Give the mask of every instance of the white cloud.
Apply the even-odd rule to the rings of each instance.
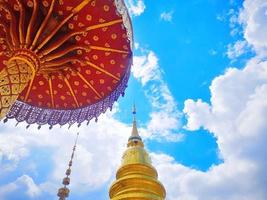
[[[267,7],[267,2],[264,0],[246,0],[243,5],[244,7],[241,11],[239,16],[240,20],[244,27],[244,37],[248,42],[250,44],[254,47],[258,55],[263,56],[267,56],[267,34],[265,34],[267,31],[267,17],[266,13]]]
[[[233,44],[228,44],[227,49],[228,47],[227,51],[227,55],[229,59],[234,60],[241,56],[242,55],[248,52],[249,50],[249,46],[247,42],[248,41],[243,40],[239,40],[237,41]]]
[[[238,57],[248,51],[248,47],[252,47],[258,56],[263,58],[267,56],[267,37],[265,33],[267,32],[267,17],[266,13],[267,7],[267,2],[264,0],[247,0],[243,2],[243,7],[240,11],[236,11],[231,9],[228,14],[230,17],[230,21],[231,35],[234,36],[237,34],[243,34],[244,40],[240,40],[233,44],[228,45],[228,49],[227,56],[231,59]]]
[[[1,125],[0,129],[6,131],[1,131],[0,143],[8,143],[12,146],[18,145],[18,149],[14,148],[5,148],[3,155],[6,163],[13,162],[13,158],[16,158],[15,163],[27,159],[28,154],[20,154],[19,149],[25,149],[26,152],[37,152],[43,148],[49,149],[51,152],[52,166],[52,170],[49,177],[42,183],[37,186],[42,193],[54,193],[58,188],[65,174],[70,157],[75,135],[71,136],[70,133],[80,132],[80,137],[78,143],[77,150],[73,166],[73,171],[71,177],[71,186],[73,191],[77,193],[82,192],[86,192],[103,187],[106,184],[112,179],[117,168],[120,163],[121,155],[126,146],[126,143],[131,131],[131,126],[120,122],[113,117],[113,113],[116,112],[116,108],[112,113],[108,112],[104,115],[100,116],[99,120],[102,124],[93,122],[88,127],[84,125],[79,128],[80,129],[74,127],[69,130],[65,127],[61,128],[54,128],[48,131],[47,126],[38,131],[35,126],[29,130],[25,130],[25,126],[13,127],[11,122],[4,125],[6,126]],[[35,194],[34,188],[30,182],[26,180],[30,190],[25,191],[28,195]],[[8,190],[3,185],[0,189],[6,191],[6,196],[11,195],[12,191]],[[1,171],[0,178],[9,173]],[[17,143],[20,139],[24,141],[20,143]]]
[[[264,49],[266,44],[264,30],[266,17],[263,13],[264,9],[266,13],[266,1],[258,1],[247,0],[243,3],[245,7],[241,14],[246,16],[244,23],[245,37],[245,41],[241,41],[232,47],[232,57],[237,57],[244,53],[244,48],[247,44],[253,46],[256,51],[257,56],[249,61],[243,69],[231,68],[227,69],[225,73],[215,78],[210,87],[211,95],[210,104],[200,99],[196,101],[189,99],[185,102],[184,112],[187,116],[188,121],[185,127],[189,130],[196,130],[203,128],[210,132],[216,137],[220,156],[224,162],[216,166],[211,166],[207,172],[191,169],[175,162],[174,158],[164,154],[159,155],[152,154],[153,160],[156,165],[162,181],[166,187],[168,196],[167,200],[197,200],[201,199],[210,200],[249,200],[254,199],[263,200],[267,199],[267,175],[266,171],[267,163],[266,157],[267,151],[266,147],[267,135],[266,131],[267,127],[267,61],[261,57],[266,56]],[[232,18],[232,25],[236,22],[237,18]]]
[[[175,12],[171,11],[169,12],[164,12],[160,14],[160,18],[164,21],[171,22],[173,18],[173,13]]]
[[[235,36],[241,34],[242,34],[242,28],[240,26],[239,13],[240,12],[233,9],[230,9],[228,13],[227,14],[229,17],[229,25],[231,30],[230,33],[231,36]]]
[[[266,193],[265,188],[266,180],[259,178],[259,172],[263,172],[263,169],[259,170],[257,168],[254,164],[242,160],[235,163],[225,163],[215,167],[210,168],[208,172],[203,172],[188,168],[180,164],[174,162],[172,157],[162,154],[160,155],[152,154],[153,161],[159,173],[159,178],[165,186],[167,191],[167,200],[199,200],[203,199],[210,200],[223,200],[227,199],[232,200],[249,200],[253,199],[266,200]]]
[[[241,199],[259,199],[263,200],[267,198],[266,185],[267,187],[267,175],[265,170],[267,166],[265,142],[267,139],[266,131],[267,127],[266,121],[267,117],[267,62],[261,61],[257,59],[252,59],[244,69],[229,68],[224,74],[214,79],[210,88],[211,94],[211,104],[206,103],[201,100],[196,101],[190,100],[186,100],[184,111],[188,117],[187,129],[192,130],[197,130],[202,127],[215,135],[219,148],[220,155],[225,163],[210,168],[208,172],[201,172],[193,170],[188,171],[181,175],[180,171],[183,167],[177,164],[163,164],[160,168],[165,171],[169,166],[175,169],[173,173],[180,173],[181,179],[174,183],[180,191],[170,191],[171,195],[175,194],[183,199],[217,199],[215,200],[226,199],[234,200]],[[169,199],[175,199],[174,197]]]
[[[126,4],[128,7],[130,14],[134,16],[139,16],[144,12],[146,7],[144,1],[142,0],[127,0],[126,3]]]
[[[6,200],[9,199],[9,195],[17,193],[17,194],[20,193],[21,195],[19,196],[23,197],[24,195],[21,191],[25,192],[26,195],[31,198],[35,198],[39,196],[41,192],[39,188],[35,183],[31,177],[27,175],[23,175],[15,180],[15,181],[0,187],[0,197],[2,200]]]
[[[132,74],[133,72],[134,77],[141,81],[141,82],[143,86],[147,84],[150,81],[155,80],[159,80],[160,78],[160,73],[158,63],[158,59],[155,54],[154,52],[150,51],[147,55],[139,56],[134,56],[133,61]]]
[[[39,188],[34,182],[32,178],[26,175],[24,175],[19,178],[18,178],[16,182],[20,184],[25,185],[27,189],[26,190],[26,194],[27,192],[28,196],[32,198],[38,196],[40,194],[40,190]]]
[[[158,59],[153,51],[149,51],[141,56],[134,56],[133,63],[132,72],[135,78],[140,81],[143,87],[146,96],[151,104],[152,108],[152,112],[150,114],[150,120],[147,125],[146,129],[141,130],[141,133],[147,137],[155,139],[165,139],[173,141],[181,140],[182,136],[176,132],[180,127],[180,113],[177,108],[177,104],[172,95],[167,85],[163,80],[162,76],[162,72],[158,63]]]
[[[20,136],[14,138],[10,135],[5,135],[7,136],[1,135],[0,136],[0,171],[11,171],[16,168],[18,163],[21,158],[26,157],[29,153],[27,148],[25,147],[26,141],[24,137]],[[7,163],[3,163],[3,160],[9,160],[9,162]],[[9,141],[8,143],[5,141]]]
[[[214,79],[210,87],[211,95],[211,103],[207,103],[200,100],[194,101],[190,99],[185,102],[184,111],[188,118],[188,122],[186,128],[190,130],[197,130],[202,127],[210,132],[216,137],[219,148],[219,153],[224,163],[211,167],[205,172],[189,168],[176,162],[174,158],[165,154],[159,154],[151,153],[153,162],[157,169],[159,174],[159,178],[165,186],[167,191],[167,200],[198,200],[202,199],[209,200],[249,200],[254,199],[263,200],[267,199],[267,171],[266,173],[267,162],[266,157],[267,151],[266,147],[267,135],[266,131],[267,127],[267,61],[263,61],[256,59],[252,59],[244,69],[229,68],[224,74]]]
[[[180,120],[181,114],[177,108],[177,104],[165,82],[159,81],[159,82],[152,84],[148,90],[146,91],[146,95],[152,105],[153,110],[150,114],[150,120],[147,125],[147,130],[150,134],[150,139],[162,139],[172,141],[176,141],[180,140],[184,137],[176,131],[180,130],[181,124]]]

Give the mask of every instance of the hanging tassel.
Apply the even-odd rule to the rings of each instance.
[[[77,142],[79,134],[78,132],[77,135],[74,146],[73,147],[73,148],[70,161],[69,160],[68,169],[66,171],[66,175],[68,175],[64,178],[63,179],[63,183],[62,181],[63,187],[58,190],[58,194],[59,200],[65,200],[69,195],[70,191],[67,187],[70,183],[71,167],[73,164],[74,153],[75,153]]]
[[[26,127],[27,130],[30,126],[30,125],[29,123]]]
[[[8,120],[8,118],[5,118],[3,121],[3,123],[6,123]]]
[[[41,129],[41,125],[39,125],[38,128],[39,131]]]

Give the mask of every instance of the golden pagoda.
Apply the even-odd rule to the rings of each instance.
[[[127,148],[123,155],[121,165],[117,172],[116,177],[116,181],[112,184],[110,188],[109,195],[111,200],[164,200],[166,195],[165,187],[158,181],[158,175],[156,170],[153,166],[149,155],[144,148],[144,144],[141,138],[138,133],[136,122],[136,110],[134,105],[133,112],[133,126],[131,135],[128,141]]]

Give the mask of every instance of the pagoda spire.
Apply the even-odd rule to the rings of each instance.
[[[134,104],[133,109],[133,126],[131,135],[128,141],[127,148],[122,157],[121,165],[118,170],[116,174],[116,179],[111,186],[109,192],[110,200],[120,200],[124,199],[139,200],[165,200],[166,194],[165,188],[158,179],[158,174],[156,170],[153,166],[149,155],[145,149],[144,144],[141,138],[138,133],[136,121],[136,109]]]
[[[79,135],[79,133],[77,133],[77,134],[74,145],[72,151],[71,158],[68,165],[68,170],[67,168],[65,175],[66,173],[66,176],[63,180],[62,185],[63,183],[63,187],[62,187],[58,190],[58,194],[57,195],[59,198],[59,200],[64,200],[69,197],[70,190],[69,189],[67,186],[70,184],[70,180],[71,170],[72,165],[75,152],[78,139]]]
[[[132,141],[137,140],[142,141],[142,140],[138,132],[136,119],[136,115],[137,111],[136,113],[136,107],[134,103],[132,111],[133,116],[133,120],[132,131],[131,136],[129,138],[129,142]]]

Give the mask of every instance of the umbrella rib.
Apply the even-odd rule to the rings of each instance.
[[[50,96],[53,109],[55,106],[54,99],[53,90],[52,79],[50,75],[49,77],[49,81],[48,79],[49,84]]]
[[[55,61],[47,62],[45,64],[43,68],[44,69],[53,67],[57,67],[65,64],[70,62],[74,62],[83,63],[81,60],[76,57],[72,56],[73,57],[59,59]]]
[[[31,41],[31,36],[33,32],[34,23],[35,23],[37,17],[38,11],[38,2],[37,0],[33,0],[33,10],[31,18],[27,29],[26,42],[26,47],[28,47],[30,45]]]
[[[59,51],[55,53],[46,55],[45,52],[41,57],[40,55],[41,61],[41,62],[44,61],[50,61],[60,57],[64,56],[72,51],[77,50],[82,50],[89,51],[90,49],[90,47],[86,46],[78,46],[74,45],[69,47],[68,47],[65,49]]]
[[[112,74],[106,70],[105,70],[102,68],[89,61],[85,62],[91,67],[98,70],[99,71],[100,71],[109,76],[113,78],[118,81],[121,79],[116,76]]]
[[[118,20],[115,20],[108,22],[100,24],[90,26],[85,29],[86,32],[92,30],[100,28],[102,28],[114,25],[122,22],[124,20],[120,19],[116,19]]]
[[[91,26],[86,28],[83,30],[75,32],[68,33],[68,34],[54,43],[53,44],[52,46],[47,48],[44,50],[40,52],[40,55],[44,54],[48,54],[56,49],[66,42],[68,40],[73,37],[77,35],[80,35],[89,31],[92,30],[105,27],[111,26],[116,24],[122,22],[122,19],[118,19],[120,20],[115,20],[105,23],[94,25]],[[38,48],[35,52],[37,53],[38,52]]]
[[[40,36],[43,31],[43,30],[47,24],[50,17],[54,8],[55,2],[55,0],[52,0],[49,10],[46,16],[39,29],[38,32],[37,32],[32,44],[30,48],[31,49],[33,49],[35,46]]]
[[[63,66],[59,66],[55,68],[41,68],[39,71],[39,73],[45,73],[46,74],[52,72],[56,72],[66,69],[66,66],[62,65]]]
[[[89,83],[82,74],[79,73],[81,72],[76,72],[77,74],[86,84],[87,85],[93,90],[96,95],[100,98],[102,97],[92,85],[92,84]]]
[[[64,77],[64,81],[68,88],[75,102],[77,107],[79,107],[79,104],[76,97],[74,92],[69,82],[66,77]]]
[[[71,14],[70,14],[59,24],[57,26],[44,40],[37,48],[37,51],[41,49],[58,31],[62,26],[66,23],[76,14],[90,2],[92,0],[85,0],[83,1],[77,6],[73,9],[72,10]]]
[[[130,52],[122,50],[121,50],[110,48],[103,47],[97,46],[90,46],[91,49],[96,50],[103,51],[114,52],[118,53],[127,54]]]
[[[28,87],[25,97],[24,101],[26,102],[28,99],[30,91],[31,91],[34,79],[35,78],[32,78]]]
[[[20,12],[19,25],[19,33],[21,46],[20,46],[21,48],[23,44],[24,46],[25,41],[25,37],[24,39],[25,33],[25,9],[22,4],[21,1],[22,0],[17,0],[17,2],[19,5]]]

